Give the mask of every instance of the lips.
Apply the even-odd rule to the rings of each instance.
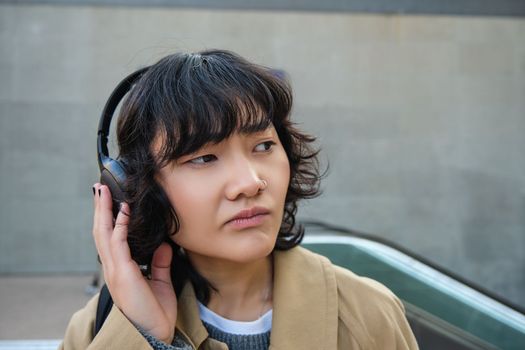
[[[254,207],[252,208],[243,210],[239,212],[233,217],[229,219],[226,223],[227,224],[239,229],[244,228],[260,225],[270,212],[269,210],[263,207]]]
[[[261,207],[254,207],[252,208],[243,210],[238,213],[233,217],[228,220],[228,222],[230,222],[236,220],[250,218],[254,216],[259,215],[268,214],[269,210],[265,208]]]

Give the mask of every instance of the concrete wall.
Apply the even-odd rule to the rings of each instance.
[[[91,235],[92,198],[91,185],[96,181],[95,134],[100,110],[112,88],[125,74],[174,51],[217,47],[230,49],[260,63],[286,70],[292,77],[296,95],[295,120],[318,137],[331,168],[322,197],[304,205],[302,216],[384,236],[524,306],[525,302],[525,137],[525,20],[505,18],[420,16],[194,10],[188,9],[0,5],[0,274],[85,271],[97,269]]]

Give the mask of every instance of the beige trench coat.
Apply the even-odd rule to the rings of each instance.
[[[332,265],[328,259],[299,247],[287,251],[274,253],[274,280],[272,329],[270,343],[270,350],[315,349],[418,349],[417,344],[404,314],[404,307],[397,297],[381,284],[367,278],[360,277],[345,269]],[[84,308],[74,314],[68,326],[60,349],[67,350],[90,349],[96,350],[121,349],[132,350],[137,349],[152,349],[148,343],[118,308],[114,305],[99,333],[93,339],[93,332],[98,296],[95,296]],[[178,312],[177,329],[195,349],[202,350],[228,349],[226,345],[208,337],[208,333],[200,321],[197,303],[192,286],[188,283],[178,297]]]

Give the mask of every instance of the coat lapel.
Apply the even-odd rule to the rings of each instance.
[[[192,343],[191,345],[196,349],[198,349],[208,336],[208,333],[200,319],[197,302],[192,284],[188,282],[186,283],[177,299],[178,308],[177,323],[177,329],[183,333]]]
[[[295,248],[288,251],[274,251],[274,281],[272,330],[270,342],[270,349],[337,349],[338,307],[335,274],[331,267],[331,263],[325,258],[310,252],[302,248]]]

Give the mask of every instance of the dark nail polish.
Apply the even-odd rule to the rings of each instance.
[[[93,195],[97,194],[96,193],[96,191],[95,187],[92,187]]]
[[[101,190],[99,188],[98,191],[99,196],[101,196]]]

